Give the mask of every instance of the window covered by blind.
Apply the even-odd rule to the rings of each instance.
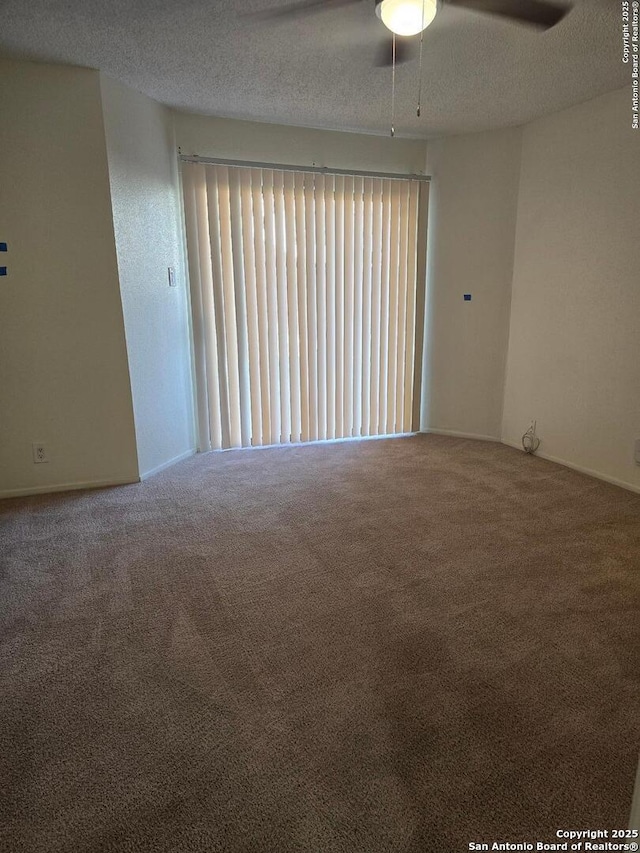
[[[235,447],[407,432],[413,429],[416,350],[417,233],[420,184],[416,181],[185,163],[182,170],[192,299],[201,449]]]

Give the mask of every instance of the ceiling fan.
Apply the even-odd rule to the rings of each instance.
[[[570,7],[567,3],[547,2],[543,0],[374,0],[376,14],[394,36],[409,37],[423,32],[433,21],[442,5],[465,8],[477,12],[500,16],[518,23],[526,24],[545,30],[555,26],[568,12]],[[283,5],[255,12],[247,13],[249,17],[265,20],[310,14],[364,2],[364,0],[294,0]],[[375,64],[379,66],[387,66],[411,59],[411,51],[406,41],[396,41],[394,46],[391,39],[386,39],[380,47]]]

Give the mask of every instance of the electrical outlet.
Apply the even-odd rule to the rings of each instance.
[[[175,287],[176,285],[175,271],[174,267],[170,266],[169,268],[168,266],[168,276],[169,286],[171,287]]]
[[[45,443],[37,442],[32,444],[33,460],[34,464],[49,463],[49,457]]]

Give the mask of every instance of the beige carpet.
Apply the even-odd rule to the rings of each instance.
[[[223,851],[227,853],[452,853],[467,850],[469,841],[552,839],[556,828],[623,828],[627,822],[640,737],[640,497],[500,445],[430,436],[197,456],[138,486],[6,501],[0,505],[2,523],[0,749],[0,849],[16,853],[61,853]]]

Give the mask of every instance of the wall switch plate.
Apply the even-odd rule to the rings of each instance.
[[[0,242],[0,252],[6,252],[8,251],[6,242]]]
[[[471,301],[472,297],[472,295],[470,294],[464,294],[463,298],[465,302],[466,301]]]
[[[5,266],[1,266],[0,269],[0,276],[6,276],[7,274],[7,267]]]
[[[168,266],[168,277],[169,285],[170,287],[174,287],[176,286],[176,282],[175,271],[174,267],[170,266],[169,268]]]
[[[49,463],[49,458],[46,446],[43,442],[34,442],[32,446],[33,460],[34,464]]]
[[[635,443],[635,452],[634,456],[636,464],[640,465],[640,439],[637,439]]]

